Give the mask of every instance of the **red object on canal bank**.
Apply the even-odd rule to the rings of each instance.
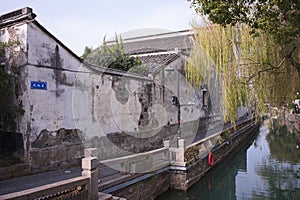
[[[208,156],[208,164],[209,166],[213,166],[214,164],[214,157],[211,151],[210,153],[209,151]]]

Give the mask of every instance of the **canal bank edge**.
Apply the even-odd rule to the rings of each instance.
[[[241,131],[237,131],[233,134],[231,138],[224,142],[220,145],[215,147],[211,150],[215,160],[212,166],[209,165],[207,158],[207,156],[200,158],[190,165],[186,167],[171,167],[170,174],[170,188],[173,189],[186,191],[195,184],[210,170],[221,163],[221,162],[230,157],[233,153],[237,151],[247,144],[251,143],[254,138],[255,137],[260,126],[260,124],[254,122],[246,127]]]
[[[169,189],[173,189],[185,191],[187,190],[195,184],[210,170],[232,155],[232,154],[240,149],[245,145],[251,143],[255,136],[261,124],[254,119],[244,122],[248,124],[240,129],[231,134],[231,137],[214,147],[211,151],[214,155],[215,161],[213,166],[209,166],[207,160],[207,156],[201,157],[192,163],[184,162],[176,166],[174,164],[151,173],[143,174],[133,179],[108,187],[99,187],[100,191],[129,199],[140,199],[138,200],[147,199],[154,199],[165,192]],[[225,129],[222,133],[229,130]]]

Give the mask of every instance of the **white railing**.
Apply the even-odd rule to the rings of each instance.
[[[148,172],[163,168],[164,167],[169,166],[170,163],[169,158],[169,151],[168,147],[164,147],[162,148],[142,153],[139,153],[131,155],[116,158],[104,160],[99,162],[99,166],[104,164],[105,165],[117,170],[123,173],[132,173],[130,174]]]
[[[78,177],[49,184],[28,189],[0,196],[0,200],[40,200],[57,199],[66,200],[70,199],[75,200],[98,200],[98,172],[97,165],[98,161],[97,157],[88,156],[82,159],[82,175]]]
[[[198,159],[204,158],[216,145],[219,141],[223,141],[220,135],[224,132],[234,129],[230,127],[226,129],[187,146],[185,139],[178,139],[178,147],[170,147],[170,141],[164,141],[164,147],[159,149],[154,150],[142,153],[135,154],[127,156],[100,161],[98,166],[105,164],[105,165],[124,173],[128,173],[130,174],[148,172],[163,168],[163,167],[170,166],[186,167],[190,163]],[[186,151],[189,151],[190,155],[187,155]],[[238,125],[240,125],[248,121],[245,121]]]
[[[105,165],[124,173],[134,174],[135,173],[142,173],[154,171],[172,165],[185,166],[184,155],[185,149],[186,151],[185,139],[178,139],[178,147],[170,147],[170,141],[164,141],[164,147],[159,149],[154,150],[142,153],[135,154],[127,156],[100,161],[98,166]]]
[[[246,129],[256,123],[252,120],[255,118],[251,118],[240,123],[236,126],[240,126],[246,123],[251,122],[251,123],[242,127],[238,130],[234,131],[234,128],[231,126],[226,129],[216,133],[208,137],[203,138],[203,139],[191,144],[186,147],[186,150],[189,151],[190,156],[186,156],[185,161],[189,163],[194,161],[198,159],[202,159],[206,156],[207,156],[210,151],[215,147],[218,142],[222,143],[222,145],[225,145],[224,140],[221,136],[221,134],[227,131],[229,131],[230,135],[230,138],[232,138],[231,132],[235,131],[235,135],[237,135],[241,133]]]

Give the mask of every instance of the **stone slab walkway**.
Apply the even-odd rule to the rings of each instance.
[[[72,169],[56,171],[38,174],[21,177],[0,181],[0,195],[6,194],[23,190],[52,183],[72,178],[80,176],[81,174],[82,169],[80,168],[74,168]]]
[[[2,195],[6,194],[36,187],[44,185],[73,178],[80,176],[81,176],[82,169],[80,168],[72,168],[70,169],[61,170],[37,174],[21,177],[5,180],[0,181],[0,195]],[[100,179],[102,183],[109,181],[113,179],[118,179],[123,176],[119,172],[104,165],[99,168]]]

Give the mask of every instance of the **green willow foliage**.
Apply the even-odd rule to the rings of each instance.
[[[229,25],[234,26],[240,24],[244,24],[250,27],[251,33],[257,35],[260,31],[273,36],[276,41],[284,45],[297,43],[300,36],[300,0],[237,0],[233,1],[223,0],[187,0],[195,10],[198,13],[206,16],[210,21],[223,26]]]
[[[14,76],[11,74],[7,73],[9,67],[7,63],[11,63],[8,61],[13,58],[13,54],[9,57],[11,58],[6,59],[6,53],[9,52],[14,47],[20,43],[16,41],[11,41],[7,43],[0,42],[0,97],[1,95],[0,104],[0,113],[1,125],[0,129],[8,131],[15,131],[16,129],[16,121],[17,117],[24,114],[24,112],[22,104],[16,105],[14,103],[13,99],[15,98],[14,89]]]
[[[291,102],[295,97],[296,92],[300,90],[300,82],[299,73],[296,68],[286,61],[286,49],[276,43],[272,36],[262,33],[255,37],[250,34],[249,28],[245,25],[228,26],[212,25],[205,27],[194,25],[195,45],[190,57],[190,61],[186,65],[187,79],[195,85],[198,86],[204,83],[211,83],[211,73],[214,68],[221,78],[222,106],[225,120],[235,123],[237,111],[239,107],[244,105],[248,106],[252,105],[256,111],[263,111],[266,103],[275,106],[281,106]],[[298,51],[296,55],[300,55]]]
[[[7,44],[2,42],[0,42],[0,96],[5,97],[12,95],[13,88],[12,87],[12,76],[7,73],[6,74],[5,67],[5,48],[7,48]]]
[[[91,49],[87,47],[83,56],[81,57],[84,57],[86,62],[97,65],[102,67],[120,70],[125,71],[130,71],[130,68],[133,72],[138,73],[145,73],[146,68],[141,67],[141,61],[138,57],[134,57],[127,54],[125,52],[121,36],[119,39],[117,35],[116,36],[116,40],[115,44],[109,45],[108,46],[104,37],[103,42],[103,43],[101,47],[92,51]],[[134,68],[135,70],[132,69]]]

